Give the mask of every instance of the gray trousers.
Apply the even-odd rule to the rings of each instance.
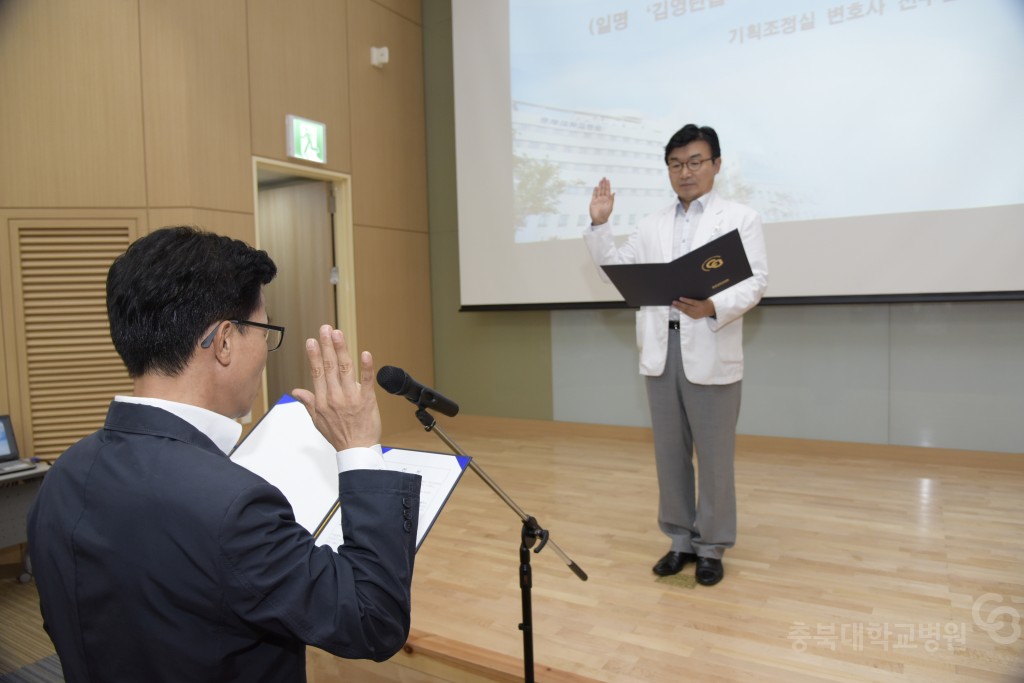
[[[734,467],[735,437],[741,399],[741,382],[724,385],[700,385],[689,382],[684,375],[677,330],[670,330],[666,367],[662,375],[645,377],[652,422],[659,491],[658,527],[671,539],[673,552],[695,552],[699,556],[721,559],[725,550],[734,546],[737,526]],[[697,480],[695,485],[693,455],[695,447],[697,456]]]

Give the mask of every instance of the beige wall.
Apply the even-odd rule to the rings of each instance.
[[[471,414],[543,419],[551,419],[553,412],[552,383],[551,313],[543,311],[460,312],[458,231],[473,227],[458,225],[455,185],[454,97],[452,75],[451,8],[449,0],[432,0],[423,6],[426,88],[426,117],[429,145],[428,167],[432,288],[434,307],[435,367],[438,390],[460,403],[461,410]]]
[[[86,0],[64,3],[0,1],[0,242],[0,314],[5,327],[0,343],[5,368],[0,373],[0,411],[17,413],[16,436],[25,445],[46,439],[29,380],[29,360],[46,342],[19,319],[21,312],[17,241],[25,218],[74,227],[76,238],[131,215],[128,238],[171,223],[192,223],[251,243],[255,242],[253,156],[285,161],[284,116],[288,112],[327,123],[328,170],[350,174],[355,231],[356,303],[360,347],[374,352],[378,364],[399,364],[423,382],[433,382],[423,107],[422,35],[419,0],[304,0],[288,4],[273,0]],[[386,433],[416,424],[402,401],[381,394]],[[89,398],[91,413],[80,420],[79,432],[98,427],[106,400]],[[383,70],[370,67],[369,46],[389,46],[392,61]],[[75,324],[57,318],[55,334],[74,336]]]
[[[56,207],[145,206],[146,200],[138,3],[110,0],[64,3],[37,3],[26,0],[11,0],[0,4],[0,168],[0,207]]]
[[[356,263],[357,321],[360,348],[373,352],[377,366],[390,365],[400,366],[426,385],[434,383],[429,248],[427,231],[426,168],[422,39],[419,0],[388,0],[384,2],[350,2],[348,38],[352,104],[352,193]],[[385,434],[417,426],[410,403],[378,391]],[[381,70],[370,64],[370,47],[389,47],[390,62]]]
[[[278,0],[250,0],[248,17],[249,33],[249,83],[252,105],[252,153],[257,156],[279,159],[286,158],[282,121],[288,113],[325,123],[327,127],[327,169],[346,173],[351,171],[351,102],[348,47],[348,11],[363,1],[307,0],[300,3],[282,2]]]

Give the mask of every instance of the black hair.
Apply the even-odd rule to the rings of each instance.
[[[160,228],[136,241],[110,265],[106,283],[108,315],[112,340],[132,379],[154,371],[174,377],[185,369],[204,333],[221,320],[247,320],[259,307],[262,288],[275,277],[277,269],[269,255],[240,241],[189,226]]]
[[[699,127],[695,124],[687,124],[677,131],[666,144],[664,154],[666,165],[668,162],[668,158],[672,151],[685,146],[697,140],[702,140],[707,142],[711,148],[711,160],[721,157],[721,152],[718,135],[714,129],[708,126]]]

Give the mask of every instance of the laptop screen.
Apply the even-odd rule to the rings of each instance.
[[[0,462],[20,459],[12,426],[9,416],[4,415],[0,417]]]

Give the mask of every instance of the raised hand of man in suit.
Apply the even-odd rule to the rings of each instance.
[[[297,388],[291,394],[304,405],[317,428],[337,451],[359,446],[366,447],[379,443],[382,427],[373,384],[373,362],[370,352],[361,353],[358,382],[343,332],[324,324],[319,331],[319,340],[307,339],[306,350],[313,380],[313,392]]]

